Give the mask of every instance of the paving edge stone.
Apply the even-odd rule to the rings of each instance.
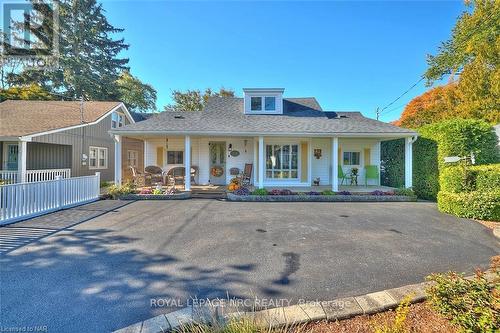
[[[425,289],[430,285],[427,281],[417,284],[413,284],[358,296],[341,298],[331,301],[313,302],[263,310],[255,312],[230,312],[215,316],[220,311],[212,307],[196,309],[190,307],[157,316],[141,322],[136,323],[121,329],[114,331],[114,333],[162,333],[174,330],[182,325],[204,322],[209,322],[210,316],[214,320],[243,319],[252,321],[257,324],[267,327],[277,327],[321,320],[339,320],[351,318],[363,314],[372,314],[385,311],[396,307],[407,295],[411,295],[410,303],[417,303],[426,299]],[[488,270],[484,273],[487,279],[493,281],[495,274]],[[473,275],[466,278],[473,278]]]
[[[496,238],[500,239],[500,227],[495,227],[493,230],[493,234]]]

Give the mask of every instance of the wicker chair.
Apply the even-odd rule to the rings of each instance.
[[[156,166],[152,165],[154,166],[147,166],[145,169],[145,173],[147,177],[151,179],[151,183],[164,183],[164,177],[162,169],[160,167]]]
[[[142,187],[146,186],[146,176],[142,173],[138,172],[136,168],[131,166],[130,168],[131,170],[133,182],[137,187]]]
[[[253,164],[245,164],[244,169],[240,177],[241,181],[241,185],[250,185],[251,181],[253,166]]]

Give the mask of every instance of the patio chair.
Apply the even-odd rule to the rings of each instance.
[[[196,184],[196,176],[198,175],[199,169],[197,166],[192,166],[191,169],[190,174],[191,172],[191,182],[192,184]]]
[[[242,186],[249,185],[250,185],[251,181],[252,172],[253,168],[253,164],[245,164],[244,169],[242,173],[240,178],[241,184]]]
[[[145,169],[145,175],[151,179],[151,183],[162,183],[163,185],[164,179],[163,172],[161,168],[157,166],[151,165],[152,166],[147,166]]]
[[[345,174],[343,171],[342,167],[339,164],[338,167],[338,178],[342,179],[340,185],[343,185],[344,180],[348,180],[350,181],[352,177],[349,174]]]
[[[146,178],[144,174],[139,172],[138,172],[136,168],[131,166],[130,168],[131,170],[133,183],[138,187],[142,187],[146,186]]]
[[[184,177],[184,167],[171,167],[168,171],[164,173],[165,183],[168,187],[168,185],[172,185],[175,187],[176,184],[180,184],[183,183]]]
[[[367,186],[368,180],[369,179],[373,179],[377,180],[377,185],[380,185],[378,184],[379,180],[379,176],[378,167],[375,165],[368,165],[366,166],[365,167],[366,172],[365,177],[365,186]]]

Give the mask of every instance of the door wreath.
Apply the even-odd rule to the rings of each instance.
[[[223,175],[224,171],[222,167],[218,166],[213,166],[210,171],[212,176],[215,177],[219,177]]]

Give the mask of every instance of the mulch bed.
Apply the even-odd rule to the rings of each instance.
[[[500,227],[500,222],[490,221],[478,220],[474,220],[477,222],[492,230],[496,227]]]
[[[358,316],[350,319],[333,322],[324,321],[308,324],[303,328],[298,330],[298,333],[304,332],[309,333],[375,333],[375,327],[394,322],[395,314],[394,310],[376,314],[371,316],[367,315]],[[426,302],[411,305],[406,321],[406,326],[408,332],[421,333],[452,333],[459,332],[459,328],[437,313],[432,310]]]

